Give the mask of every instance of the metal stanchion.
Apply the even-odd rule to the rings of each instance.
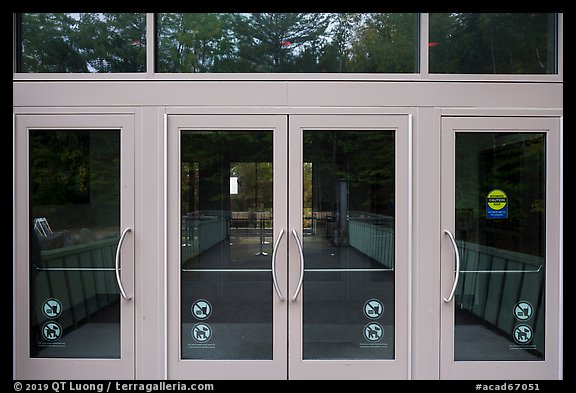
[[[259,252],[254,255],[258,256],[266,256],[269,254],[263,251],[264,237],[264,213],[262,212],[257,212],[256,215],[256,220],[257,218],[260,222],[259,234],[260,240],[260,248]]]

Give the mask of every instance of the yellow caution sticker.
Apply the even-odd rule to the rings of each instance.
[[[486,218],[491,219],[508,219],[508,199],[507,195],[503,190],[499,189],[492,189],[488,194],[486,200]]]

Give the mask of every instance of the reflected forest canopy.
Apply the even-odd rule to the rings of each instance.
[[[154,72],[172,73],[419,73],[419,13],[160,13],[155,15],[156,52]],[[101,73],[146,72],[146,13],[27,13],[19,15],[19,72]],[[555,49],[555,15],[538,13],[430,13],[429,68],[433,73],[523,73],[548,74],[556,72]]]
[[[158,71],[163,72],[391,72],[416,72],[418,53],[418,15],[398,13],[377,14],[341,13],[258,13],[254,14],[159,14],[157,19],[158,25]]]

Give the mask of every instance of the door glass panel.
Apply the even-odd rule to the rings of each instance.
[[[120,299],[115,277],[115,250],[119,239],[120,211],[120,130],[31,130],[29,134],[30,236],[30,356],[34,358],[120,358]]]
[[[393,359],[395,355],[395,296],[395,138],[394,131],[304,131],[303,186],[303,245],[305,261],[303,296],[303,359]]]
[[[541,133],[480,132],[476,133],[456,133],[456,179],[455,183],[456,213],[455,234],[461,258],[461,273],[455,299],[455,360],[544,360],[545,338],[544,324],[545,318],[545,217],[546,207],[545,178],[545,135]]]
[[[271,263],[273,226],[272,131],[182,131],[181,138],[181,359],[272,359],[272,286]]]

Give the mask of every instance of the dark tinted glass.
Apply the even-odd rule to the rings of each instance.
[[[304,132],[303,191],[303,251],[304,255],[303,318],[303,359],[395,359],[395,131],[348,131],[308,130]]]
[[[435,73],[492,74],[552,74],[557,72],[556,49],[556,14],[545,13],[430,13],[429,72]]]
[[[461,258],[460,278],[456,292],[454,354],[456,360],[473,360],[480,361],[508,360],[527,361],[544,360],[545,348],[545,283],[546,271],[545,248],[546,189],[545,184],[545,135],[541,133],[459,132],[456,136],[456,237]]]
[[[181,136],[181,343],[181,359],[271,360],[273,352],[272,252],[273,220],[273,131],[197,131],[183,130]]]
[[[120,330],[120,298],[115,278],[115,254],[119,238],[120,210],[120,130],[31,130],[29,135],[30,267],[30,356],[34,358],[120,358],[121,349]]]

